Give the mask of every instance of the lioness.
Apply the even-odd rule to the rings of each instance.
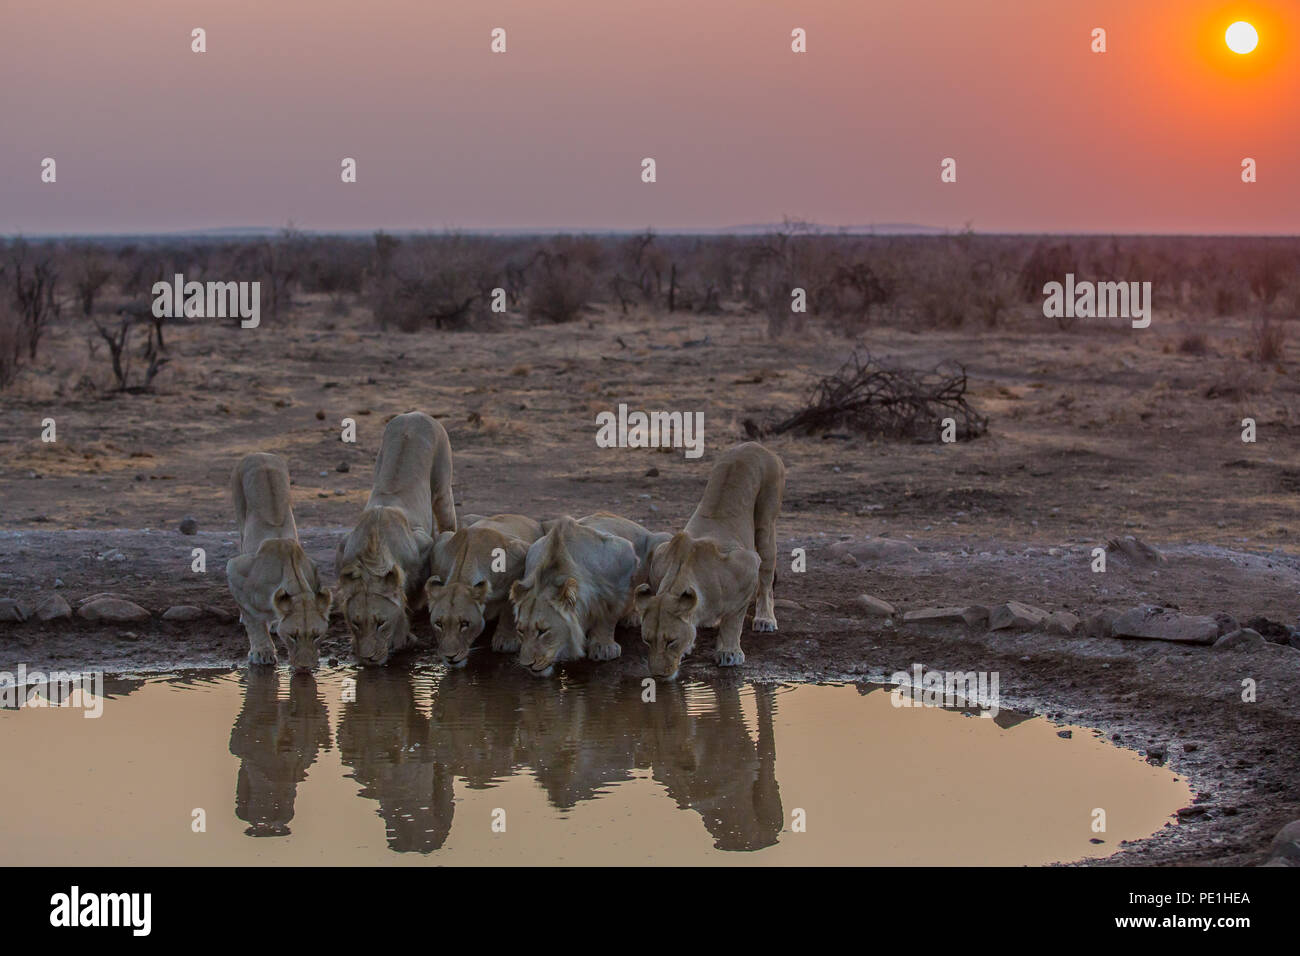
[[[457,529],[452,494],[452,457],[448,436],[441,425],[424,413],[412,412],[394,417],[385,428],[376,460],[373,488],[358,524],[339,546],[336,554],[337,594],[351,637],[355,656],[362,665],[384,665],[393,652],[410,644],[409,610],[423,604],[422,575],[436,533]]]
[[[270,633],[273,629],[284,641],[294,668],[314,668],[319,662],[318,643],[328,630],[331,592],[320,586],[318,571],[299,543],[291,505],[288,469],[283,459],[273,454],[258,453],[246,455],[231,472],[232,495],[240,537],[240,554],[227,562],[228,582],[250,641],[249,664],[275,664],[278,657]]]
[[[510,597],[515,607],[515,620],[521,642],[518,661],[539,676],[550,676],[555,661],[590,657],[595,660],[610,660],[622,654],[614,635],[616,623],[628,610],[632,583],[638,564],[635,550],[629,540],[584,526],[568,516],[555,520],[547,533],[528,548],[524,577],[511,586]]]
[[[523,575],[529,546],[542,536],[542,527],[537,521],[521,515],[504,514],[479,520],[454,532],[442,532],[434,544],[430,559],[431,574],[424,587],[430,620],[438,640],[438,653],[453,666],[464,666],[473,644],[484,630],[488,621],[497,621],[491,643],[492,650],[509,653],[516,651],[520,643],[509,608],[510,586]]]
[[[780,458],[757,443],[746,442],[725,451],[712,470],[702,498],[684,529],[651,553],[649,582],[638,587],[635,602],[641,618],[642,639],[648,644],[651,676],[674,679],[684,656],[693,648],[698,626],[719,627],[714,659],[719,666],[737,666],[745,662],[740,640],[746,609],[754,601],[753,631],[776,631],[772,589],[775,564],[775,523],[784,490],[785,470]]]

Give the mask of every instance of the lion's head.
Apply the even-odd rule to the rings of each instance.
[[[351,636],[353,653],[363,666],[380,666],[386,663],[392,651],[404,645],[409,625],[407,616],[404,574],[400,566],[394,565],[380,574],[372,574],[359,565],[342,568],[338,591],[342,613]]]
[[[648,649],[649,670],[652,677],[670,681],[676,677],[682,660],[693,648],[696,637],[694,618],[699,602],[699,595],[692,586],[672,593],[654,594],[648,584],[640,584],[636,591],[636,607],[641,620],[641,636]]]
[[[438,642],[438,653],[452,666],[464,666],[471,648],[485,628],[484,612],[488,593],[488,583],[483,580],[470,585],[460,582],[442,583],[438,577],[431,577],[424,588],[429,608],[429,618]]]
[[[568,576],[552,582],[533,580],[516,581],[511,588],[510,597],[515,609],[515,617],[521,641],[518,661],[537,676],[551,676],[556,660],[583,657],[585,652],[585,633],[579,608],[580,583],[575,577]]]
[[[296,669],[314,669],[319,663],[319,644],[328,632],[332,593],[320,585],[318,570],[296,539],[276,538],[263,541],[250,565],[270,574],[269,584],[279,578],[271,591],[271,601],[276,616],[272,625],[275,632],[283,641],[289,653],[289,664]]]
[[[274,605],[280,617],[276,630],[288,649],[290,666],[297,670],[313,670],[319,665],[320,657],[319,644],[328,632],[332,595],[328,588],[290,594],[282,587],[274,593]]]

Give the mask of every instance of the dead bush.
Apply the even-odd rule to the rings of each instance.
[[[747,432],[773,434],[792,432],[806,435],[838,431],[856,432],[872,438],[907,439],[932,442],[940,440],[944,419],[953,419],[956,441],[973,439],[987,433],[988,421],[967,402],[967,378],[964,367],[956,363],[945,363],[929,371],[885,366],[867,353],[855,353],[836,372],[816,382],[803,409],[766,428],[758,428],[747,422]]]
[[[591,298],[595,285],[594,275],[589,265],[564,252],[541,250],[537,256],[537,276],[530,276],[527,311],[530,320],[564,324],[577,319]]]

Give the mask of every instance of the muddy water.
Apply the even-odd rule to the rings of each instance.
[[[467,864],[1033,864],[1101,856],[1161,828],[1191,796],[1184,780],[1080,729],[1063,739],[1056,725],[1003,712],[994,721],[936,708],[898,708],[878,685],[767,685],[728,681],[658,686],[654,703],[643,702],[640,683],[599,678],[540,680],[494,661],[464,670],[325,670],[314,677],[277,672],[200,673],[105,681],[102,717],[92,720],[70,707],[0,710],[0,765],[10,769],[0,800],[0,864],[194,863]],[[1095,808],[1106,810],[1106,833],[1092,831]]]

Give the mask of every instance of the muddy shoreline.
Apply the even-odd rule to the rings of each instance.
[[[1187,777],[1197,797],[1177,823],[1094,864],[1157,865],[1253,865],[1263,861],[1268,843],[1284,824],[1300,816],[1300,769],[1293,757],[1300,719],[1300,650],[1279,644],[1229,651],[1165,642],[896,623],[904,609],[977,601],[1026,600],[1083,614],[1104,606],[1121,610],[1139,603],[1162,603],[1201,613],[1276,614],[1300,585],[1300,562],[1281,556],[1193,546],[1172,548],[1158,571],[1113,563],[1102,588],[1088,570],[1086,547],[1012,547],[1003,542],[936,542],[865,569],[831,559],[823,535],[783,539],[781,547],[809,549],[809,573],[778,577],[778,634],[745,634],[746,664],[736,672],[719,672],[706,657],[713,636],[706,632],[696,653],[683,667],[684,679],[881,682],[919,662],[927,669],[998,671],[1002,707],[1099,730],[1116,745],[1133,749]],[[79,619],[0,623],[0,669],[94,668],[113,673],[242,666],[247,644],[225,585],[224,564],[235,548],[234,533],[117,530],[92,532],[27,530],[0,532],[0,593],[30,607],[53,590],[74,606],[93,593],[108,591],[140,604],[153,613],[148,623],[104,625]],[[566,665],[577,669],[600,668],[633,684],[647,674],[636,632],[620,633],[625,655],[614,663]],[[302,529],[308,552],[328,569],[340,528]],[[893,618],[866,616],[854,601],[861,592],[882,596],[901,611]],[[348,664],[351,656],[343,626],[337,621],[321,655]],[[160,613],[174,604],[199,606],[204,614],[192,622],[163,621]],[[190,571],[192,548],[206,550],[207,573]],[[398,663],[432,663],[432,654],[422,647]],[[1256,683],[1256,701],[1242,702],[1243,680]],[[419,621],[416,636],[428,640],[428,622]],[[1234,593],[1259,606],[1234,606]],[[1056,600],[1036,598],[1037,586]],[[1195,583],[1215,581],[1212,592]]]

